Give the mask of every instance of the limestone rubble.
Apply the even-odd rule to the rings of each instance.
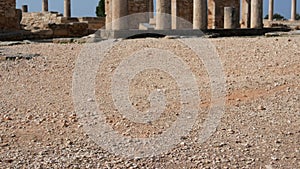
[[[142,72],[133,79],[130,89],[132,105],[139,110],[145,110],[149,106],[148,97],[148,89],[165,88],[166,93],[173,101],[162,120],[158,120],[154,127],[133,123],[118,114],[109,95],[109,80],[121,58],[143,47],[157,47],[169,49],[179,55],[190,67],[196,76],[201,96],[200,111],[198,122],[194,126],[192,131],[186,136],[172,149],[162,154],[146,158],[137,158],[130,159],[112,154],[95,143],[86,133],[75,111],[72,96],[72,80],[76,60],[84,44],[63,44],[41,43],[25,44],[0,47],[0,57],[17,55],[30,56],[37,54],[34,58],[27,59],[23,57],[13,60],[0,60],[0,168],[269,168],[297,168],[300,164],[300,113],[300,89],[299,85],[300,59],[300,41],[299,37],[280,37],[228,38],[208,39],[211,43],[215,45],[221,60],[226,78],[226,84],[227,92],[225,113],[215,133],[203,144],[199,144],[195,138],[202,125],[210,103],[209,79],[204,67],[187,48],[177,43],[175,39],[137,39],[121,41],[124,45],[117,46],[111,51],[97,77],[96,96],[101,110],[106,112],[107,117],[106,121],[112,128],[125,136],[134,137],[150,137],[159,135],[172,124],[180,105],[177,101],[178,89],[172,78],[163,72],[156,71]]]

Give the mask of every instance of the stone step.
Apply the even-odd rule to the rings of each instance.
[[[155,26],[151,25],[148,23],[140,23],[139,26],[139,30],[154,30],[155,28]]]
[[[154,18],[150,18],[149,23],[151,25],[156,25],[156,17],[154,15]]]

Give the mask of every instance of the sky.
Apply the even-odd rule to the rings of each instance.
[[[72,16],[76,17],[81,16],[95,16],[95,8],[97,5],[99,0],[71,0],[71,10]],[[288,19],[290,18],[291,14],[290,9],[291,11],[291,0],[273,0],[275,1],[274,10],[275,13],[279,13],[286,17]],[[29,11],[30,12],[37,12],[41,11],[42,1],[43,0],[17,0],[17,8],[21,8],[22,5],[28,5]],[[61,13],[63,13],[63,8],[64,0],[48,0],[49,2],[49,11],[57,11]],[[267,14],[268,10],[268,0],[264,0],[264,16]],[[297,7],[297,13],[300,13],[300,1],[298,0]]]

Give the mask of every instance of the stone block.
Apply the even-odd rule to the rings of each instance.
[[[148,23],[140,23],[139,26],[139,30],[153,30],[156,28]]]
[[[54,29],[53,30],[53,36],[56,37],[68,37],[69,35],[69,33],[67,29],[65,28],[56,28]]]
[[[14,0],[3,0],[1,1],[0,2],[0,30],[1,32],[14,31],[19,29],[20,27],[20,23],[18,22],[19,20],[16,8],[16,1]]]
[[[5,17],[15,17],[16,15],[16,9],[14,8],[8,8],[5,12]]]

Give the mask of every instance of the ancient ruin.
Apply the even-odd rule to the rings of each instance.
[[[231,7],[233,8],[235,27],[239,27],[239,22],[240,0],[224,0],[220,1],[208,0],[209,1],[203,0],[156,0],[156,11],[154,11],[154,6],[155,2],[152,0],[142,0],[138,1],[130,0],[125,1],[119,0],[111,1],[113,0],[106,0],[106,29],[111,29],[115,30],[122,29],[126,28],[126,24],[121,26],[117,23],[114,25],[110,25],[111,22],[123,16],[130,15],[135,13],[156,12],[155,22],[157,30],[172,29],[181,29],[180,25],[176,24],[176,20],[169,18],[171,20],[167,22],[168,18],[160,15],[165,13],[178,17],[185,19],[194,25],[191,28],[197,29],[218,28],[224,28],[224,7]],[[136,21],[136,27],[138,27],[138,22],[142,23],[146,23],[154,19],[154,15],[150,15],[139,19],[141,20]]]
[[[165,17],[161,17],[161,14],[165,13],[182,18],[192,23],[194,29],[203,29],[226,28],[226,22],[230,22],[231,24],[230,28],[263,28],[263,0],[243,0],[241,5],[239,0],[222,0],[218,1],[214,0],[141,0],[137,1],[133,0],[106,0],[106,29],[111,29],[115,30],[122,29],[126,29],[126,25],[119,25],[119,23],[115,23],[115,25],[110,25],[111,22],[124,16],[136,13],[152,12],[156,12],[157,18],[155,16],[156,29],[176,29],[181,28],[176,25],[176,21]],[[296,0],[292,0],[291,21],[294,21],[296,17]],[[274,0],[269,0],[269,20],[273,20],[273,16]],[[140,19],[138,22],[148,22],[155,17],[150,15]],[[156,1],[156,11],[154,11],[154,1]],[[240,15],[240,7],[241,11],[241,18]]]
[[[206,32],[215,29],[225,31],[225,29],[236,30],[232,33],[239,32],[243,33],[249,30],[240,30],[239,28],[254,29],[252,32],[256,30],[261,30],[265,27],[272,27],[272,23],[264,23],[263,16],[263,0],[212,0],[138,0],[106,0],[105,10],[106,12],[106,31],[101,35],[111,35],[111,37],[124,37],[124,30],[128,30],[127,34],[133,30],[147,30],[152,32],[150,33],[166,33],[158,30],[172,30],[173,34],[186,35],[198,35],[196,30],[201,30]],[[295,21],[296,11],[296,0],[292,0],[292,17],[291,21]],[[269,16],[272,17],[273,13],[274,0],[270,0],[270,12]],[[134,17],[127,20],[125,16],[130,16]],[[142,33],[147,31],[138,31]],[[132,16],[135,14],[140,16]]]
[[[263,19],[263,0],[170,0],[105,0],[105,9],[106,17],[72,17],[71,12],[71,0],[64,0],[64,11],[62,15],[57,12],[53,12],[49,9],[48,0],[42,0],[41,12],[28,12],[28,7],[26,4],[22,5],[22,11],[16,8],[16,0],[0,1],[0,32],[14,32],[20,30],[26,30],[35,33],[35,38],[72,37],[78,37],[87,35],[101,29],[112,32],[128,30],[143,30],[142,32],[153,30],[173,30],[182,35],[199,35],[196,30],[208,31],[219,30],[232,30],[241,31],[239,28],[247,28],[242,30],[246,32],[250,29],[262,30],[265,27],[272,27],[272,25],[283,25],[273,21],[274,5],[274,0],[269,0],[269,16],[268,21]],[[283,24],[286,25],[296,22],[296,0],[291,0],[292,4],[290,22]],[[130,16],[134,14],[139,14],[136,18],[127,20],[125,16]],[[175,30],[185,30],[181,33]],[[253,34],[257,34],[255,31]]]

